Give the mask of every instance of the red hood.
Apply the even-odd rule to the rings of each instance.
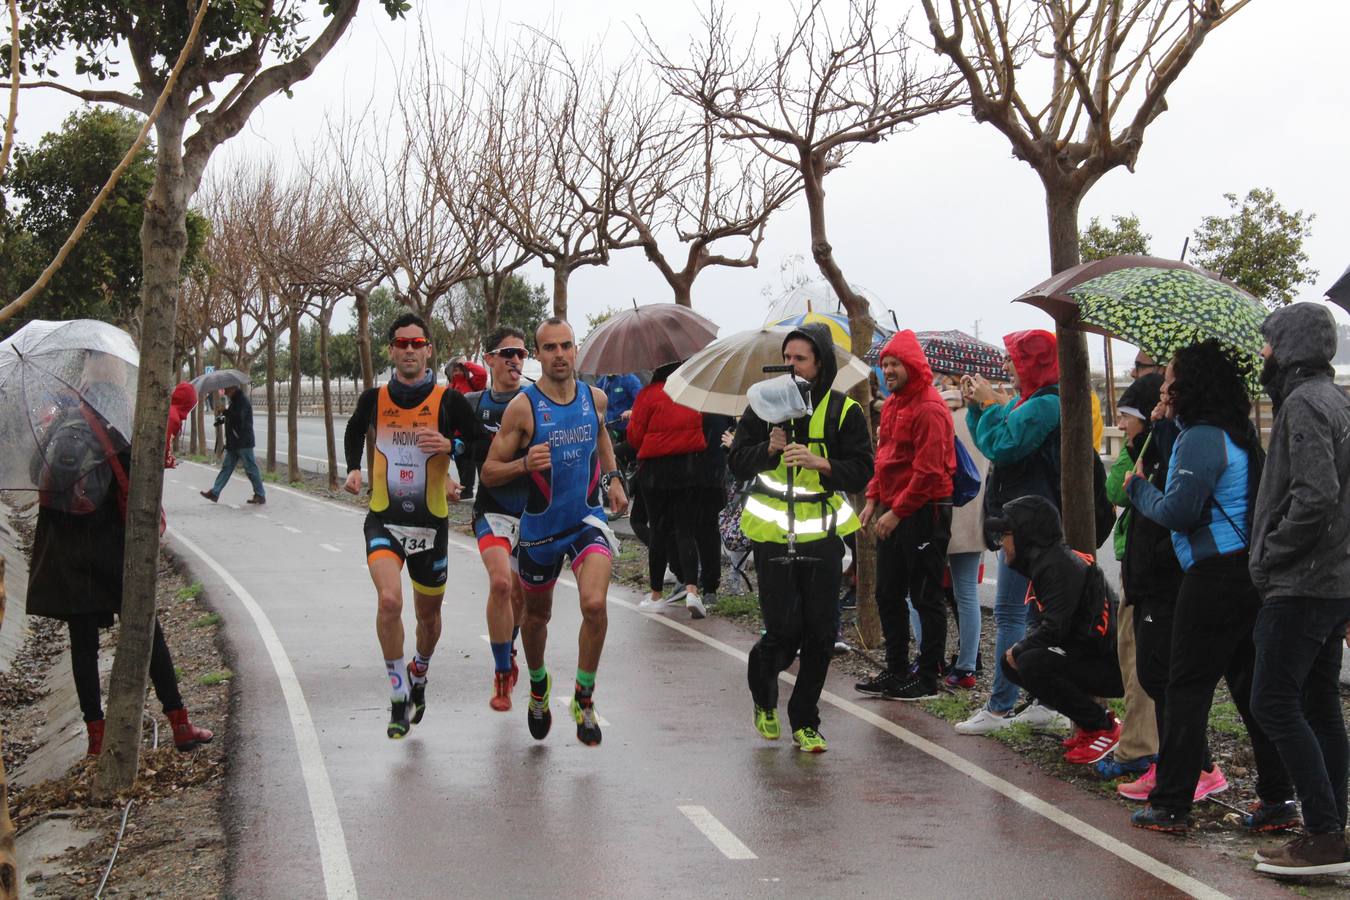
[[[908,379],[905,385],[898,393],[899,402],[906,405],[932,388],[933,376],[929,363],[913,331],[906,329],[898,332],[890,338],[881,351],[880,357],[890,356],[899,360],[908,373]]]
[[[1011,333],[1004,337],[1004,343],[1020,382],[1019,399],[1024,400],[1042,388],[1059,383],[1056,337],[1053,333],[1043,330],[1028,330]]]
[[[180,417],[186,417],[197,403],[197,392],[190,382],[181,382],[174,389],[171,396],[171,410],[177,412]]]

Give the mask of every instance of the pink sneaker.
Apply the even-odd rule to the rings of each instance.
[[[1216,763],[1210,772],[1201,771],[1194,793],[1194,801],[1198,803],[1212,795],[1226,790],[1229,786],[1224,774]]]
[[[1148,768],[1137,780],[1120,784],[1117,788],[1117,793],[1124,798],[1136,801],[1147,801],[1152,789],[1156,786],[1157,770],[1156,763],[1152,763]]]

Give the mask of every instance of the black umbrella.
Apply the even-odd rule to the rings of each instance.
[[[1350,313],[1350,266],[1345,271],[1338,279],[1326,292],[1326,298]]]

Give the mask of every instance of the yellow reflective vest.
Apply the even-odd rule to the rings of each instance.
[[[857,531],[861,526],[855,512],[842,493],[824,490],[819,472],[798,468],[794,473],[794,530],[798,542],[819,540],[833,533],[841,537]],[[787,469],[780,458],[778,466],[771,471],[760,473],[751,485],[741,518],[741,529],[746,538],[756,542],[786,544],[788,532]],[[815,408],[809,423],[807,446],[812,453],[828,458],[829,454],[825,439],[828,402]],[[860,408],[856,401],[845,397],[837,424],[840,429],[851,407]]]

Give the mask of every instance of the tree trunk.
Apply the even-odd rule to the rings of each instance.
[[[267,332],[265,352],[266,358],[267,435],[266,471],[273,474],[276,470],[276,441],[277,427],[276,404],[276,360],[275,345],[276,332],[273,328]]]
[[[369,291],[361,289],[355,291],[358,332],[357,337],[363,389],[371,389],[374,385],[374,376],[370,329],[369,298]]]
[[[1069,544],[1077,551],[1095,553],[1097,549],[1094,516],[1093,462],[1089,362],[1086,335],[1081,331],[1057,326],[1061,420],[1061,490],[1064,531]],[[1080,263],[1078,220],[1079,197],[1063,190],[1057,190],[1047,185],[1047,209],[1052,275],[1070,268]]]
[[[300,394],[302,387],[301,358],[301,334],[299,316],[299,298],[288,298],[287,303],[290,338],[290,385],[288,401],[287,420],[288,434],[287,481],[299,481],[298,448],[298,417]]]
[[[187,247],[186,213],[192,190],[184,170],[182,150],[186,111],[173,102],[167,104],[155,124],[157,141],[155,181],[145,204],[142,232],[143,276],[140,316],[142,325],[136,404],[131,444],[130,494],[127,505],[123,587],[119,637],[108,692],[105,739],[94,786],[95,795],[105,799],[134,785],[139,759],[141,727],[156,611],[156,590],[163,477],[163,446],[171,387],[172,340],[174,333],[183,258]]]
[[[861,358],[870,348],[876,325],[870,314],[870,303],[852,290],[833,256],[826,229],[822,166],[814,165],[808,157],[803,157],[802,165],[804,188],[807,201],[813,259],[849,314],[852,352]],[[863,642],[869,648],[880,646],[882,635],[876,601],[876,538],[869,528],[855,534],[857,584],[856,588],[858,627]],[[874,442],[877,436],[871,434],[870,419],[871,388],[865,380],[850,392],[850,396],[859,403],[868,424],[869,442]],[[866,502],[862,493],[850,496],[850,501],[859,511]]]
[[[693,277],[672,282],[675,303],[686,308],[691,308],[692,304],[691,298]]]
[[[320,360],[329,485],[329,491],[337,491],[339,486],[337,471],[336,450],[334,432],[331,380],[331,368],[328,352],[330,325],[332,310],[330,306],[318,318],[319,324]]]
[[[553,315],[566,320],[568,307],[568,288],[570,273],[566,266],[560,263],[553,269]]]
[[[16,828],[10,816],[8,805],[8,783],[3,761],[3,754],[0,752],[0,900],[17,900],[18,894],[19,874],[15,849],[15,840]],[[4,579],[6,559],[0,555],[0,628],[3,624],[6,602]],[[0,749],[3,749],[3,727],[0,725]]]

